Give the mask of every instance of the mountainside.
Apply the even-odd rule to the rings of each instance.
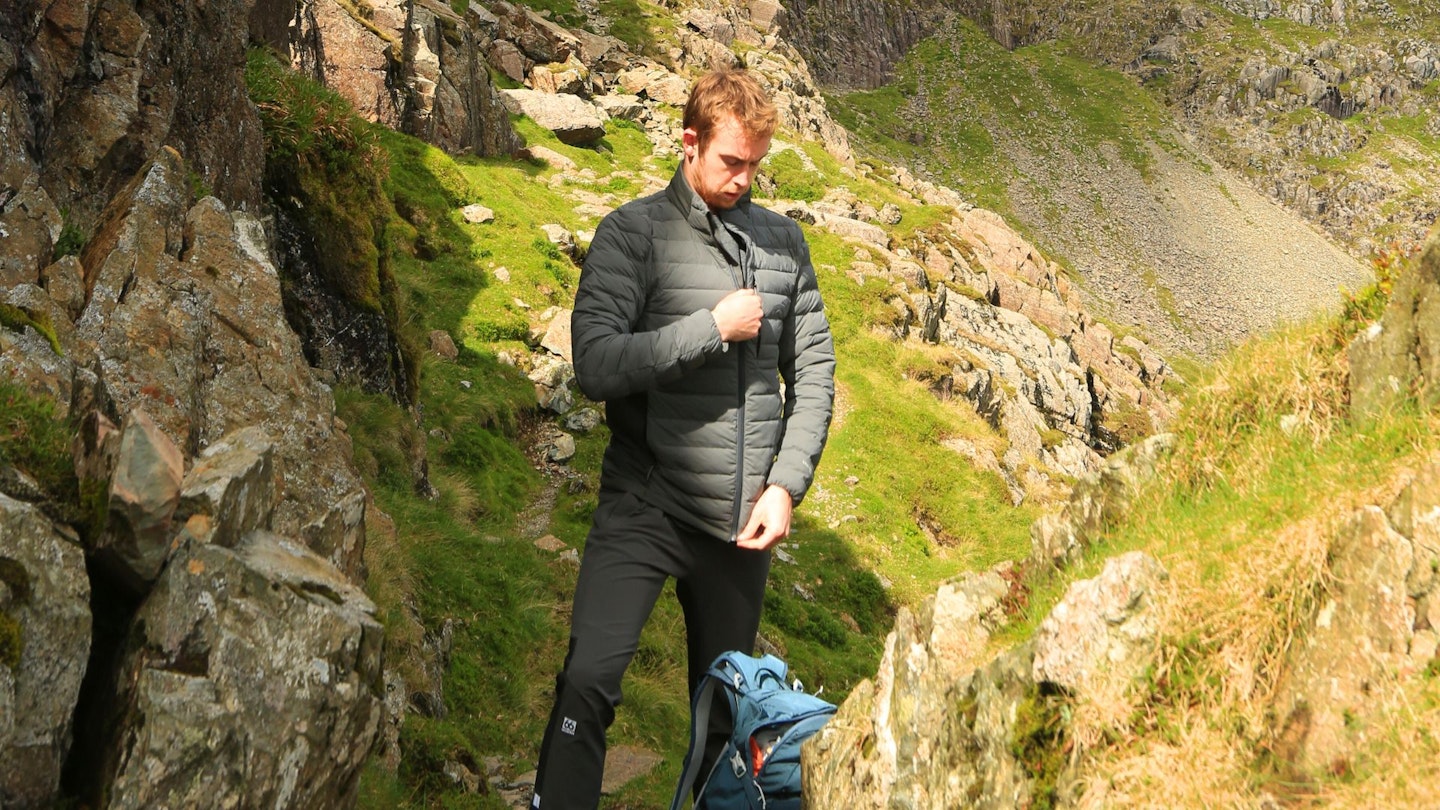
[[[774,93],[783,119],[754,200],[801,223],[811,248],[839,355],[837,413],[822,469],[772,572],[760,642],[845,706],[846,721],[806,750],[810,804],[833,808],[890,798],[920,806],[1144,803],[1156,779],[1174,783],[1166,798],[1362,803],[1367,790],[1402,803],[1433,789],[1435,687],[1434,400],[1436,250],[1416,265],[1403,248],[1378,259],[1381,285],[1352,297],[1369,272],[1189,146],[1160,105],[1063,46],[1071,24],[1113,34],[1141,18],[1131,5],[1071,7],[1054,16],[990,3],[992,34],[923,3],[697,3],[272,0],[149,4],[127,0],[22,0],[0,10],[0,806],[504,807],[524,804],[608,431],[600,407],[574,392],[568,314],[588,238],[604,214],[670,180],[688,82],[712,65],[745,63]],[[688,712],[679,608],[662,598],[628,675],[604,807],[664,807],[683,752]],[[1326,305],[1342,315],[1261,343],[1181,381],[1166,356],[1173,348],[1204,355]],[[787,32],[837,54],[813,73]],[[826,98],[815,76],[850,76],[862,91]],[[1396,748],[1411,758],[1398,777],[1378,767]]]

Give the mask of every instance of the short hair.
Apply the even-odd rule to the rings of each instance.
[[[724,68],[708,73],[696,82],[686,103],[681,127],[696,131],[699,147],[703,149],[713,131],[725,115],[732,115],[745,133],[750,136],[760,138],[772,136],[778,124],[778,114],[774,104],[755,78],[743,68]]]

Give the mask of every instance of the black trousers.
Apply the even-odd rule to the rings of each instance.
[[[547,810],[590,810],[598,805],[606,750],[606,732],[622,699],[621,679],[638,646],[639,636],[668,577],[674,577],[686,624],[689,685],[692,694],[711,661],[727,650],[753,651],[772,554],[768,551],[748,550],[690,529],[631,494],[602,491],[584,552],[575,593],[569,651],[556,684],[556,701],[543,739],[532,807]],[[721,728],[711,736],[722,744],[728,729]]]

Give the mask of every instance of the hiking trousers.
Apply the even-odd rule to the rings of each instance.
[[[573,605],[571,635],[564,667],[556,682],[556,701],[544,735],[531,807],[537,810],[589,810],[598,806],[606,749],[606,732],[622,699],[621,679],[637,648],[640,634],[667,579],[673,576],[686,624],[689,686],[692,695],[712,660],[729,649],[750,653],[755,642],[772,553],[745,549],[684,526],[633,494],[602,490],[582,559]],[[724,727],[711,733],[712,740],[722,744],[730,729]]]

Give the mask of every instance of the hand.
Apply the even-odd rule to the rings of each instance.
[[[725,342],[745,341],[754,338],[759,334],[761,322],[764,312],[761,296],[754,289],[742,288],[727,295],[711,311],[721,338]]]
[[[764,551],[788,536],[793,508],[793,500],[788,490],[776,485],[769,485],[762,493],[756,503],[749,520],[743,531],[737,537],[737,545],[744,548]]]

